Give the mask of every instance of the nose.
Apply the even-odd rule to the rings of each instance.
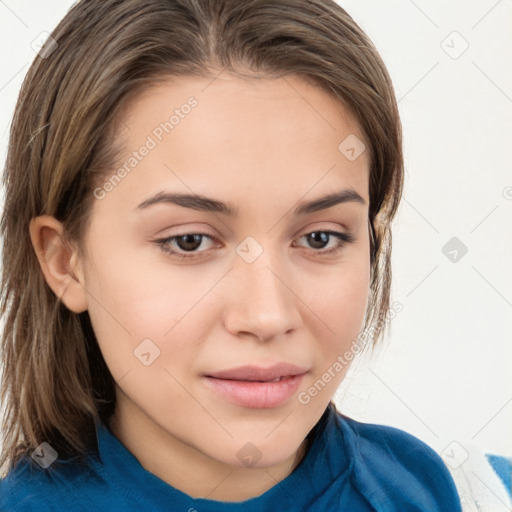
[[[236,337],[251,336],[261,341],[269,341],[283,336],[298,328],[301,322],[300,310],[301,298],[289,266],[283,265],[280,259],[269,250],[264,250],[255,260],[250,263],[242,257],[236,259],[233,270],[230,274],[227,293],[229,298],[224,311],[224,323],[227,330]]]

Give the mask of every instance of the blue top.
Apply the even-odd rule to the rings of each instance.
[[[440,511],[461,512],[461,507],[455,484],[441,458],[429,447],[418,439],[396,428],[358,422],[339,413],[331,404],[311,432],[306,455],[290,475],[260,496],[241,502],[223,502],[205,499],[195,499],[171,486],[144,468],[103,423],[97,426],[98,452],[103,462],[95,457],[89,457],[91,470],[75,469],[71,462],[63,475],[52,471],[52,466],[43,469],[29,457],[24,458],[0,483],[0,511],[5,512],[88,511],[129,512],[133,511],[168,512],[178,511],[185,512],[299,511],[324,512],[344,511],[357,512]]]

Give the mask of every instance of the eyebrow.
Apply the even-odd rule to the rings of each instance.
[[[136,209],[145,209],[153,205],[161,203],[168,204],[172,204],[196,210],[208,212],[212,212],[234,217],[238,216],[239,210],[232,205],[215,199],[200,195],[194,194],[172,193],[162,191],[150,197],[139,204]],[[355,202],[365,206],[365,201],[354,189],[346,189],[338,192],[329,194],[308,202],[301,202],[295,209],[293,213],[297,216],[301,216],[330,208],[338,204],[350,202]]]

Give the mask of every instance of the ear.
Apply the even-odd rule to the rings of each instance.
[[[44,215],[30,219],[30,237],[47,284],[60,299],[68,309],[76,313],[80,313],[88,309],[88,303],[82,266],[78,259],[78,252],[63,239],[64,229],[62,223],[52,216]]]

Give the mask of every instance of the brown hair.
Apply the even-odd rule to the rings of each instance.
[[[37,57],[28,71],[19,96],[11,128],[4,179],[6,198],[1,224],[3,239],[2,301],[1,312],[5,322],[1,346],[3,369],[1,399],[5,408],[2,429],[4,441],[0,464],[8,470],[45,440],[62,456],[82,458],[93,445],[96,420],[107,421],[115,409],[115,383],[99,350],[87,311],[77,315],[66,308],[46,283],[30,239],[29,224],[32,218],[46,213],[63,222],[67,239],[82,242],[94,197],[92,192],[101,175],[112,172],[116,114],[137,93],[163,76],[214,76],[221,68],[241,76],[273,77],[288,74],[298,75],[338,98],[352,113],[362,129],[370,158],[369,193],[369,221],[371,244],[371,269],[369,299],[364,328],[371,329],[373,346],[383,337],[390,300],[391,268],[391,223],[401,199],[403,183],[403,162],[400,118],[391,80],[374,45],[352,18],[332,0],[185,0],[83,0],[72,7],[51,35],[58,45]]]

